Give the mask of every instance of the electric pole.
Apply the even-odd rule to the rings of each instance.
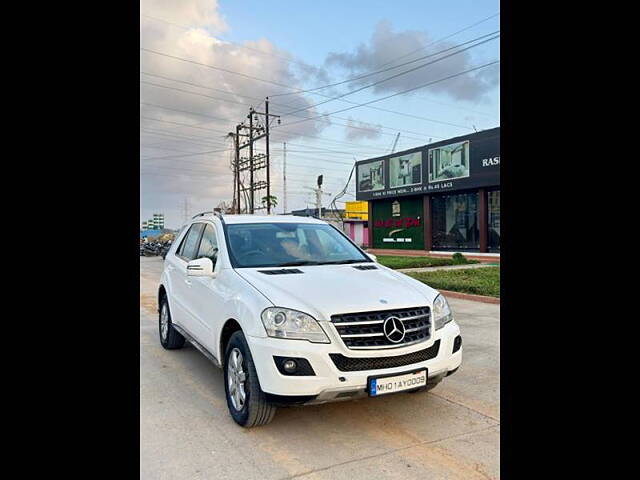
[[[265,112],[258,112],[251,106],[247,117],[249,123],[248,127],[244,122],[236,126],[236,164],[234,171],[238,194],[238,209],[240,213],[240,194],[248,192],[248,203],[246,211],[252,215],[258,209],[255,205],[255,192],[266,188],[266,205],[267,213],[270,214],[271,210],[270,168],[269,145],[269,126],[272,117],[277,119],[280,124],[280,117],[269,113],[269,102],[267,97],[265,101]],[[257,141],[264,138],[266,139],[265,149],[266,153],[255,154],[254,145]],[[249,180],[248,185],[242,184],[240,178],[241,172],[249,170]],[[262,169],[266,169],[266,180],[256,180],[257,172]],[[249,157],[240,157],[240,150],[249,147]],[[247,143],[240,144],[241,137],[247,137]],[[241,133],[247,129],[249,133]],[[259,120],[263,115],[264,121]]]
[[[234,173],[235,177],[234,180],[235,184],[236,202],[236,213],[239,214],[241,213],[241,202],[240,179],[240,148],[240,126],[237,124],[234,138],[235,140],[235,158]]]
[[[287,210],[287,199],[286,176],[286,142],[284,142],[283,145],[283,209],[284,207],[283,213],[286,214]]]
[[[316,197],[317,218],[322,218],[322,195],[332,196],[331,194],[323,191],[322,187],[323,181],[323,175],[319,175],[317,179],[317,188],[305,187],[303,188],[309,189],[313,191]]]

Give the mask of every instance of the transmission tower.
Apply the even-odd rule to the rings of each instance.
[[[187,223],[190,219],[189,212],[190,208],[188,198],[184,196],[183,206],[182,204],[183,218],[183,223]]]

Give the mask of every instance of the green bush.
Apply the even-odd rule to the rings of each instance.
[[[462,254],[458,252],[457,252],[452,255],[452,259],[454,264],[465,264],[469,263],[465,256]]]

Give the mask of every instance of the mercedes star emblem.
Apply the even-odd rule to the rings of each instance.
[[[405,328],[401,320],[394,316],[389,316],[385,321],[383,325],[383,329],[384,333],[388,340],[394,343],[399,343],[404,339],[405,335]]]

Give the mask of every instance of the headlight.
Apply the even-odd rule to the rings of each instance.
[[[261,315],[262,320],[268,336],[279,338],[307,340],[314,343],[330,343],[324,331],[316,320],[309,315],[298,311],[285,308],[272,307],[264,310]]]
[[[441,295],[438,295],[435,300],[433,306],[433,314],[435,329],[437,330],[442,328],[453,319],[453,316],[450,309],[447,301],[445,297]]]

